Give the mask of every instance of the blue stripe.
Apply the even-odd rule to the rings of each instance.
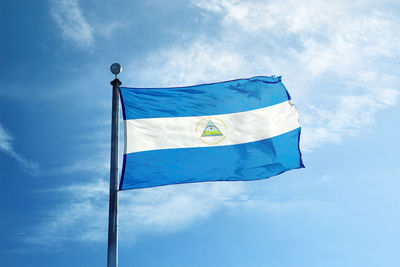
[[[299,140],[301,128],[297,129],[275,137],[259,141],[242,144],[226,146],[158,150],[133,153],[124,155],[124,166],[120,186],[120,190],[152,187],[170,184],[175,184],[212,181],[236,181],[264,179],[279,174],[288,170],[304,167],[299,148]]]
[[[120,89],[124,120],[132,119],[153,118],[176,117],[215,115],[240,112],[257,109],[273,105],[289,100],[290,96],[281,81],[281,77],[269,77],[260,76],[247,79],[241,79],[224,82],[184,87],[160,88],[131,88],[121,87]]]

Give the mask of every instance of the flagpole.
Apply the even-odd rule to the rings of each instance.
[[[116,76],[121,72],[121,66],[117,63],[113,63],[110,68],[111,72],[115,75],[115,79],[112,81],[110,83],[113,89],[112,104],[112,118],[111,141],[110,183],[109,210],[108,244],[107,267],[118,267],[118,220],[117,214],[118,206],[118,150],[119,128],[119,87],[122,83]]]

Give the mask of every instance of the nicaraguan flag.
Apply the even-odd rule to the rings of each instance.
[[[264,179],[292,169],[304,167],[299,148],[300,126],[298,120],[298,113],[279,77],[265,77],[261,76],[248,79],[241,79],[224,82],[184,87],[162,88],[120,88],[125,128],[125,150],[120,190],[184,183],[212,181],[231,181]]]

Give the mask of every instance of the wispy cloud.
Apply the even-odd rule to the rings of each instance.
[[[400,29],[400,17],[382,4],[379,8],[371,1],[331,1],[327,2],[305,1],[250,1],[216,0],[211,1],[195,0],[194,5],[220,19],[220,35],[211,37],[199,36],[191,42],[178,43],[172,47],[154,52],[140,68],[132,67],[141,70],[128,79],[135,80],[135,84],[146,86],[168,86],[201,83],[257,75],[282,75],[285,84],[291,92],[300,111],[303,130],[302,146],[306,150],[311,150],[327,142],[339,142],[347,136],[353,136],[373,123],[376,112],[397,103],[399,95],[399,80],[396,70],[400,69],[396,63],[400,58],[400,38],[397,34]],[[159,78],[154,81],[154,74]]]
[[[129,232],[133,223],[137,227],[139,231],[145,230],[150,231],[160,231],[167,232],[179,230],[185,228],[199,219],[206,218],[211,214],[225,206],[242,193],[244,189],[242,183],[205,183],[187,184],[175,186],[168,186],[136,191],[132,195],[133,191],[127,191],[121,194],[121,226],[124,232]]]
[[[93,45],[94,41],[93,31],[91,27],[84,16],[80,7],[77,0],[52,0],[51,5],[50,12],[55,21],[60,28],[65,39],[69,40],[73,42],[77,45],[81,47],[89,47]]]
[[[107,185],[105,181],[101,180],[97,180],[94,182],[77,185],[73,185],[55,189],[42,191],[39,193],[47,193],[45,194],[55,193],[66,196],[65,203],[61,204],[54,209],[44,215],[44,220],[35,227],[29,229],[29,234],[24,237],[25,242],[33,245],[48,246],[54,248],[63,245],[63,242],[74,241],[98,241],[104,239],[107,227]]]
[[[131,242],[139,232],[152,231],[173,232],[187,227],[198,219],[205,218],[214,212],[229,204],[232,200],[243,191],[242,183],[204,183],[198,184],[168,186],[143,190],[120,192],[119,224],[120,230],[120,239]],[[79,184],[47,191],[45,193],[57,193],[65,196],[68,201],[52,210],[38,227],[31,229],[31,234],[24,240],[33,245],[41,245],[53,247],[68,241],[106,241],[108,208],[108,191],[109,186],[106,180],[98,179],[90,183]]]
[[[303,114],[304,129],[305,133],[304,148],[307,150],[317,147],[326,142],[340,142],[344,136],[356,136],[361,130],[365,129],[374,122],[374,116],[377,111],[388,107],[392,105],[396,102],[400,92],[392,89],[383,89],[380,91],[375,91],[358,95],[340,95],[335,98],[335,110],[330,110],[315,106],[309,105],[305,114]]]
[[[188,46],[182,47],[174,47],[156,52],[147,58],[147,64],[148,68],[139,68],[140,74],[135,77],[127,77],[127,79],[134,79],[138,83],[148,87],[155,86],[175,86],[184,85],[207,81],[216,81],[224,77],[235,77],[235,75],[246,73],[246,62],[244,56],[237,52],[233,52],[231,47],[227,43],[215,42],[209,42],[206,40],[203,39],[195,41]],[[154,80],[154,73],[151,73],[150,68],[155,68],[155,71],[160,75],[160,79]]]
[[[13,147],[14,138],[9,131],[7,131],[0,123],[0,151],[1,151],[7,154],[18,162],[25,171],[34,176],[40,175],[39,174],[39,168],[37,164],[27,159],[15,151]]]

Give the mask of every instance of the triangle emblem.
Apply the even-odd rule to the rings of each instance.
[[[201,136],[201,137],[218,136],[223,136],[223,135],[216,125],[210,120],[209,120],[206,127],[203,132]]]

